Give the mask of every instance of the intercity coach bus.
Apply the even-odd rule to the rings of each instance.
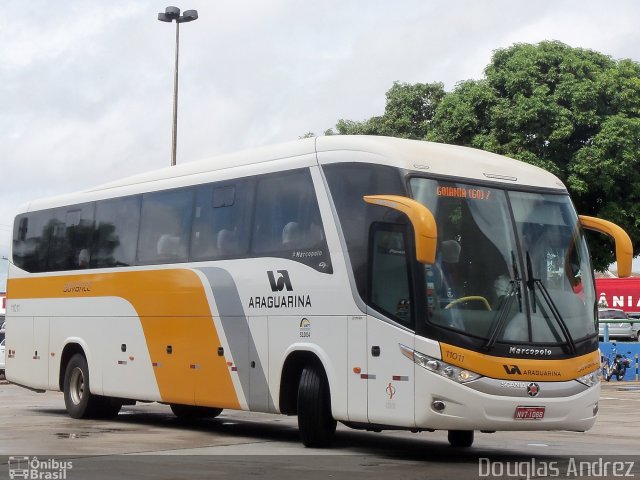
[[[15,218],[7,294],[7,379],[35,391],[62,390],[68,414],[75,418],[115,416],[123,405],[139,401],[167,403],[178,417],[215,417],[225,408],[296,415],[305,446],[326,446],[333,440],[337,421],[359,429],[447,430],[452,446],[471,446],[475,431],[522,430],[588,430],[594,423],[598,409],[600,365],[594,280],[583,227],[608,234],[615,238],[619,275],[629,275],[633,250],[628,235],[613,223],[577,215],[564,185],[555,176],[536,167],[490,153],[457,146],[382,137],[334,136],[309,139],[172,167],[110,183],[77,194],[28,203]]]

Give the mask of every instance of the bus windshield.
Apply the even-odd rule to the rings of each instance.
[[[586,244],[576,213],[567,195],[521,192],[413,177],[410,182],[413,197],[428,207],[435,217],[438,229],[438,246],[435,264],[424,266],[424,288],[426,301],[427,323],[482,340],[485,348],[489,350],[497,343],[560,345],[570,346],[569,350],[575,352],[575,341],[596,335],[595,292]]]

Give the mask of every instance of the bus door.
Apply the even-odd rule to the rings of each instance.
[[[408,252],[407,227],[402,225],[374,224],[371,231],[369,254],[370,265],[369,302],[376,310],[367,314],[367,346],[368,364],[367,368],[368,402],[368,419],[369,423],[414,427],[414,363],[402,354],[401,345],[413,349],[415,337],[413,329],[415,315],[411,300],[411,274],[406,252]]]

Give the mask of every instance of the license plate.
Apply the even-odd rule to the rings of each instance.
[[[515,411],[514,418],[516,420],[539,420],[543,418],[545,411],[545,407],[538,407],[518,406]]]

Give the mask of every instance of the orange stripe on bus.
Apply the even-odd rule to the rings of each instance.
[[[491,378],[510,380],[564,381],[573,380],[590,373],[600,368],[600,360],[598,351],[573,358],[559,360],[525,359],[502,357],[495,357],[450,345],[441,343],[441,352],[443,361]]]
[[[239,409],[239,403],[225,359],[217,355],[217,350],[221,345],[202,282],[194,271],[183,269],[169,269],[128,272],[121,272],[8,279],[7,291],[11,299],[24,299],[118,297],[128,301],[136,311],[142,325],[151,361],[164,366],[154,370],[162,402],[207,405],[223,408]],[[196,370],[189,367],[196,362],[202,367]],[[168,344],[172,346],[171,353],[166,352]],[[96,312],[96,316],[104,316],[104,312]]]

